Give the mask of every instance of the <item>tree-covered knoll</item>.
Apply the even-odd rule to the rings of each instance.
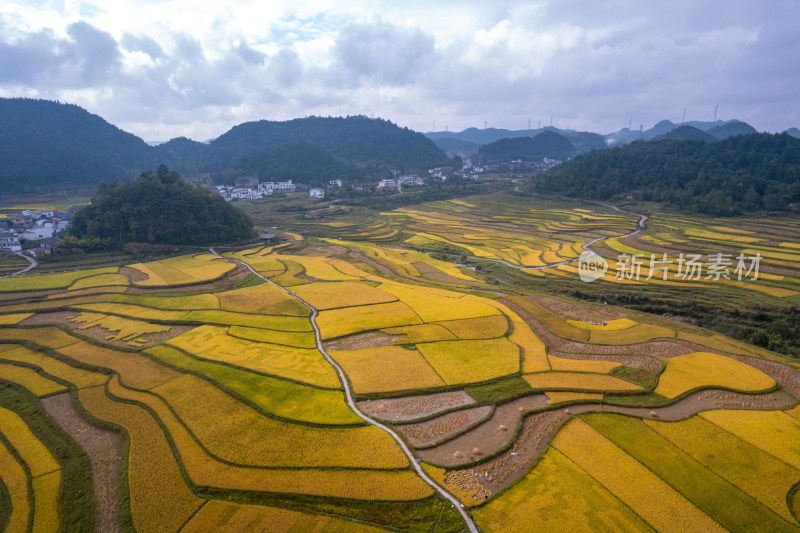
[[[554,194],[566,196],[608,200],[622,193],[632,193],[637,199],[668,203],[690,212],[699,212],[717,216],[726,216],[757,211],[781,211],[789,209],[789,204],[800,201],[800,140],[785,134],[763,134],[737,135],[714,143],[668,140],[633,143],[622,147],[582,154],[530,179],[523,188],[523,192]]]
[[[100,183],[90,205],[77,212],[70,229],[71,235],[80,239],[104,239],[126,242],[207,245],[244,240],[253,237],[253,223],[247,216],[226,202],[215,192],[184,182],[179,174],[161,165],[156,172],[146,171],[135,181],[126,183]]]
[[[478,151],[478,157],[485,162],[494,161],[509,161],[519,159],[530,161],[540,160],[544,158],[560,159],[566,157],[575,151],[574,146],[563,136],[550,130],[546,130],[534,137],[519,137],[503,139],[481,146]]]

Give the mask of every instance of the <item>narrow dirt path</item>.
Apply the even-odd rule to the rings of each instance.
[[[122,461],[119,451],[120,435],[112,431],[99,428],[89,423],[75,408],[70,393],[63,393],[43,399],[42,402],[49,415],[82,447],[89,457],[92,469],[93,489],[96,506],[94,520],[94,531],[106,533],[118,533],[122,531],[120,516],[119,486],[123,468]]]
[[[428,484],[441,495],[453,504],[454,508],[460,513],[467,527],[471,533],[480,533],[471,517],[462,506],[461,502],[451,494],[441,487],[428,476],[401,437],[389,427],[371,418],[362,412],[355,404],[349,384],[343,369],[329,355],[322,344],[320,331],[316,321],[318,310],[291,291],[261,275],[249,265],[237,259],[236,262],[249,269],[252,273],[268,283],[272,284],[302,304],[311,311],[310,321],[315,333],[315,339],[317,348],[323,356],[334,368],[338,374],[344,390],[347,404],[354,414],[366,422],[383,430],[390,434],[398,444],[421,479]],[[219,255],[213,248],[209,248],[209,252]]]
[[[5,278],[16,276],[20,274],[24,273],[36,267],[39,263],[33,257],[23,254],[20,252],[13,252],[17,255],[27,260],[30,264],[26,267],[20,270],[6,275],[0,276],[0,279]]]

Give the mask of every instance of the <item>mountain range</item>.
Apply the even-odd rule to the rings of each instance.
[[[96,184],[101,181],[127,181],[163,163],[187,177],[200,174],[211,174],[219,181],[231,181],[243,172],[263,179],[295,179],[311,185],[321,184],[335,178],[384,177],[392,169],[420,173],[431,167],[453,164],[443,151],[423,135],[385,120],[361,116],[341,117],[310,117],[281,122],[263,120],[241,124],[208,143],[200,143],[182,137],[154,146],[75,105],[22,98],[0,98],[0,186],[4,191],[17,193],[38,192],[54,187]]]
[[[491,128],[479,129],[473,127],[459,132],[425,132],[426,136],[431,139],[443,150],[448,153],[476,154],[481,146],[506,138],[534,137],[545,131],[555,132],[569,140],[578,152],[582,152],[623,145],[639,140],[652,140],[658,138],[681,138],[686,136],[686,140],[701,139],[709,141],[725,139],[733,135],[756,133],[757,130],[747,123],[735,120],[710,122],[692,121],[680,125],[667,120],[660,121],[648,130],[633,130],[626,128],[605,135],[589,132],[579,132],[574,130],[549,127],[525,130],[512,130]],[[800,136],[800,130],[792,128],[786,132],[794,136]],[[708,133],[708,137],[704,137],[684,128],[691,128],[700,132]],[[681,127],[685,129],[669,137],[662,137],[670,134]]]

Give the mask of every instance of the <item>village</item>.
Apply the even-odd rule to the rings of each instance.
[[[310,197],[324,200],[326,189],[340,189],[345,185],[359,192],[373,192],[402,191],[402,187],[417,187],[438,181],[443,182],[454,177],[478,181],[480,173],[484,171],[482,167],[474,165],[468,158],[463,165],[462,170],[457,171],[452,167],[439,167],[428,169],[428,176],[424,177],[414,174],[408,174],[396,169],[391,170],[391,177],[368,183],[352,183],[344,185],[342,179],[330,179],[326,187],[312,187],[289,180],[285,181],[260,181],[258,177],[248,176],[242,176],[235,179],[234,185],[217,185],[212,188],[227,201],[246,200],[259,200],[267,197],[304,190],[308,190]]]
[[[23,210],[18,214],[10,215],[0,223],[0,251],[21,252],[24,248],[31,256],[41,256],[51,253],[57,243],[59,235],[68,228],[75,213],[83,206],[75,205],[63,211],[53,210]],[[4,228],[2,222],[6,223]]]

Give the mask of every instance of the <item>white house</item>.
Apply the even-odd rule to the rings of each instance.
[[[377,188],[381,189],[388,190],[396,189],[398,186],[398,182],[393,179],[382,179],[378,184]]]
[[[54,226],[52,222],[37,223],[37,225],[32,228],[26,229],[20,236],[21,239],[26,240],[39,240],[47,238],[53,238],[54,234]]]
[[[21,251],[21,245],[17,235],[12,232],[2,231],[4,232],[0,232],[0,250],[9,251]]]
[[[323,199],[325,195],[324,189],[320,188],[314,188],[310,189],[310,197],[314,198]]]
[[[406,186],[419,186],[424,185],[424,180],[420,176],[414,175],[403,175],[398,178],[398,184]]]
[[[342,180],[340,179],[336,179],[334,180],[330,180],[329,182],[329,186],[331,187],[335,186],[341,188],[342,186]]]

